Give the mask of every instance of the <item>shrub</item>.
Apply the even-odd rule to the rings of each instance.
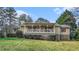
[[[23,32],[19,30],[16,32],[16,36],[20,38],[24,37],[23,36]]]
[[[0,38],[4,38],[4,36],[1,32],[0,34]]]
[[[42,36],[40,35],[24,35],[25,38],[30,39],[41,39]]]
[[[48,38],[48,40],[55,41],[55,36],[53,35],[49,35]]]
[[[71,40],[76,39],[77,32],[75,31],[74,31],[70,33],[70,38]]]
[[[24,37],[27,39],[31,39],[33,37],[30,35],[26,35],[25,33]]]
[[[9,33],[8,32],[7,37],[16,37],[16,34],[14,33]]]
[[[75,39],[78,40],[79,40],[79,28],[78,30],[77,28],[76,33]]]

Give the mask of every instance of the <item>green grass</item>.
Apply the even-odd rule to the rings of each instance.
[[[22,39],[16,38],[11,40],[11,38],[8,38],[5,40],[1,38],[0,39],[0,51],[77,51],[78,50],[79,52],[79,41],[57,41],[59,42],[55,41],[51,41],[39,40],[34,40],[26,39]],[[9,40],[8,41],[8,39],[9,39]],[[15,41],[15,39],[16,39],[16,40]]]

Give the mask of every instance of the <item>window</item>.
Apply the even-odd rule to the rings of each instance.
[[[61,32],[66,32],[66,28],[61,27]]]

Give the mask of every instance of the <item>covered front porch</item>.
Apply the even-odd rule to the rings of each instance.
[[[35,32],[40,33],[49,32],[47,33],[51,32],[50,33],[53,32],[54,32],[54,25],[52,23],[51,25],[47,24],[30,24],[23,27],[27,30],[24,32]]]

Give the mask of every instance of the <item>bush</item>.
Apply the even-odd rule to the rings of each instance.
[[[38,39],[42,40],[43,37],[40,35],[26,35],[25,33],[24,37],[27,39],[33,39],[40,40]]]
[[[29,39],[31,39],[31,35],[24,35],[24,38]]]
[[[6,37],[16,37],[16,34],[12,33],[10,33],[6,35],[8,36]]]
[[[0,38],[4,38],[4,36],[1,32],[0,34]]]
[[[10,37],[6,37],[4,38],[0,38],[0,40],[17,40],[17,38]]]
[[[71,40],[76,39],[77,32],[75,31],[74,31],[70,33],[70,38]]]
[[[19,31],[16,32],[16,36],[20,38],[24,37],[23,36],[23,32],[19,30]]]
[[[79,28],[78,30],[77,28],[76,33],[75,39],[78,40],[79,40]]]
[[[53,41],[57,40],[56,39],[54,35],[49,35],[48,38],[48,40]]]

